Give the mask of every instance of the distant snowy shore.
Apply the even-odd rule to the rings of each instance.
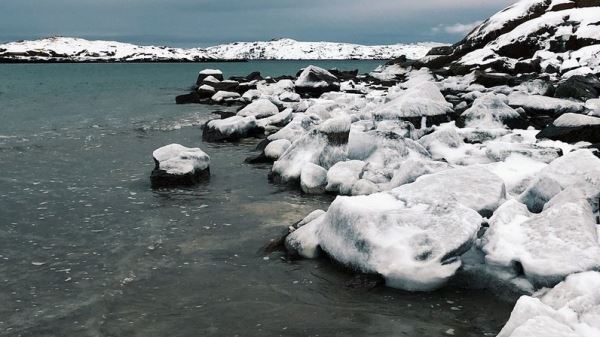
[[[379,59],[383,60],[397,58],[403,55],[411,59],[417,59],[423,57],[434,47],[444,46],[443,44],[428,42],[424,43],[369,46],[344,43],[322,42],[301,42],[290,39],[279,39],[262,42],[240,42],[227,44],[206,48],[192,48],[188,49],[159,46],[142,46],[112,41],[93,41],[84,39],[67,37],[53,37],[37,40],[11,42],[0,45],[0,62],[146,62],[202,62],[236,60],[314,60]]]

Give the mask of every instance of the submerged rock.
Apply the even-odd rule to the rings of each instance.
[[[210,163],[210,157],[199,148],[188,148],[178,144],[172,144],[159,148],[153,152],[155,167],[151,175],[152,188],[193,185],[210,177],[210,173],[209,167]]]

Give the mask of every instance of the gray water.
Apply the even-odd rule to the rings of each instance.
[[[427,294],[413,294],[383,287],[368,289],[351,287],[352,274],[325,260],[284,261],[282,253],[265,254],[260,248],[289,225],[317,208],[326,209],[331,197],[304,197],[299,192],[267,183],[268,165],[246,165],[242,160],[252,152],[258,140],[250,140],[237,144],[202,144],[200,126],[211,117],[214,107],[199,105],[176,106],[173,99],[195,81],[195,75],[203,66],[221,68],[228,75],[244,75],[258,69],[265,75],[293,74],[308,62],[278,61],[216,64],[110,64],[0,65],[0,336],[444,336],[453,331],[458,336],[493,336],[507,319],[512,306],[484,292],[449,289]],[[212,158],[210,182],[192,188],[151,190],[148,177],[153,167],[151,153],[155,148],[174,142],[203,148]],[[369,61],[319,62],[322,66],[367,71],[381,63]]]

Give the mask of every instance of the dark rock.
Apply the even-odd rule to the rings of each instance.
[[[176,175],[168,174],[166,171],[158,169],[158,164],[157,167],[152,171],[150,179],[152,188],[165,188],[181,186],[192,186],[197,184],[210,178],[210,169],[198,170],[188,174],[180,175]]]
[[[185,104],[200,103],[201,99],[200,95],[196,92],[192,92],[187,94],[176,96],[176,104]]]
[[[509,85],[512,80],[512,76],[507,74],[497,73],[488,73],[480,71],[474,71],[475,78],[474,83],[480,84],[486,87],[491,87],[505,85]]]
[[[571,77],[566,80],[559,83],[556,88],[554,96],[558,98],[573,98],[585,101],[589,99],[600,97],[600,80],[595,76],[590,74],[585,76],[577,75]]]
[[[517,73],[521,74],[526,73],[537,73],[541,72],[541,65],[540,67],[541,62],[540,59],[532,59],[534,60],[520,61],[515,64],[514,72]]]
[[[230,134],[225,134],[221,133],[218,129],[214,128],[208,126],[209,122],[207,122],[203,128],[202,140],[206,142],[236,142],[242,139],[247,138],[256,137],[258,138],[264,136],[264,129],[256,125],[253,125],[249,127],[236,130]]]
[[[339,91],[340,87],[339,79],[329,72],[321,68],[313,66],[309,66],[303,70],[295,84],[295,89],[297,93],[306,97],[318,97],[326,92]],[[326,83],[326,85],[321,85],[322,83]]]
[[[451,55],[453,50],[453,47],[451,46],[437,46],[439,47],[434,47],[426,54],[429,55]]]
[[[213,83],[208,84],[211,85],[217,91],[224,91],[235,92],[239,86],[239,82],[230,80],[227,80],[219,82]]]
[[[600,143],[600,125],[588,125],[576,127],[558,127],[550,125],[537,134],[535,138],[542,139],[558,140],[569,143],[576,143],[582,141],[589,142],[593,144]]]
[[[328,71],[339,79],[346,81],[355,79],[358,75],[358,69],[347,71],[335,69],[331,69]]]
[[[236,112],[228,111],[222,111],[218,110],[220,111],[213,111],[212,114],[216,114],[220,116],[220,119],[224,119],[235,116],[236,114]]]

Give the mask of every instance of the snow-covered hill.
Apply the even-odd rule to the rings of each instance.
[[[200,61],[212,59],[203,49],[186,49],[151,46],[140,46],[112,41],[92,41],[78,38],[60,37],[52,37],[38,40],[13,42],[0,45],[0,60],[9,61],[26,61],[87,62],[123,62],[146,61]]]
[[[433,47],[442,45],[437,43],[399,44],[393,45],[369,46],[341,43],[319,42],[300,42],[289,39],[282,39],[265,42],[244,42],[221,45],[204,49],[198,48],[185,49],[153,46],[139,46],[131,44],[112,41],[92,41],[78,38],[60,37],[53,37],[37,40],[12,42],[0,45],[0,61],[9,62],[114,62],[159,61],[196,61],[254,59],[390,59],[405,55],[409,58],[419,58],[423,56]]]
[[[241,42],[221,45],[207,48],[207,52],[214,57],[222,59],[391,59],[399,57],[403,55],[410,59],[417,59],[422,57],[433,47],[441,46],[443,44],[435,43],[397,44],[391,45],[381,45],[369,46],[344,43],[322,42],[302,42],[291,39],[277,39],[272,41],[260,42]]]

